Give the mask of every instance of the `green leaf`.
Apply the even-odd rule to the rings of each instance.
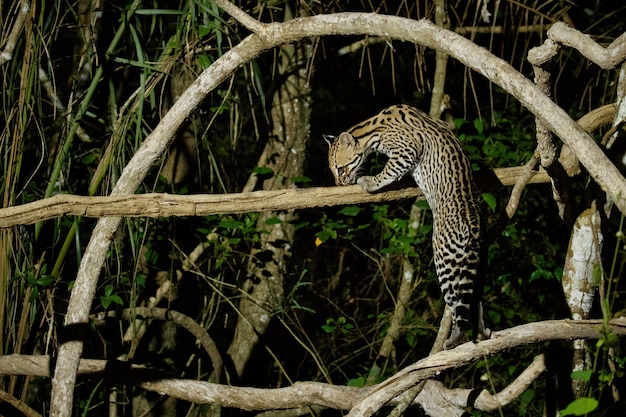
[[[339,213],[348,216],[353,217],[358,215],[361,209],[357,206],[346,206],[341,209]]]
[[[487,310],[486,312],[489,317],[489,322],[491,323],[498,324],[500,323],[502,319],[501,314],[496,311],[491,310]]]
[[[396,236],[396,239],[398,243],[405,245],[409,245],[409,244],[413,243],[414,239],[413,237],[404,235],[399,235],[401,236]]]
[[[533,388],[529,388],[520,396],[520,400],[524,405],[528,405],[535,398],[536,392]]]
[[[100,297],[101,303],[104,309],[107,309],[111,303],[111,299],[108,297]]]
[[[258,175],[269,175],[273,174],[273,170],[271,168],[267,167],[258,167],[258,166],[253,169],[253,173],[257,174]]]
[[[105,296],[108,297],[112,294],[115,288],[113,285],[106,285],[105,290]]]
[[[30,272],[29,271],[26,275],[26,280],[29,286],[34,286],[38,283],[37,282],[34,275]]]
[[[483,199],[490,209],[495,212],[496,210],[497,204],[496,199],[492,194],[488,193],[483,193],[482,196]]]
[[[335,320],[332,318],[327,318],[325,324],[320,327],[327,333],[332,333],[335,331],[336,327]]]
[[[301,183],[311,183],[312,181],[312,179],[306,176],[297,176],[291,178],[291,181],[296,184]]]
[[[276,217],[273,217],[266,219],[264,223],[266,224],[264,225],[274,225],[279,224],[283,222],[280,218]]]
[[[571,374],[571,378],[575,380],[588,381],[590,381],[592,374],[593,370],[580,370],[578,371],[573,371]]]
[[[351,380],[347,381],[347,385],[350,386],[357,387],[361,387],[365,385],[366,379],[364,376],[359,376],[361,377],[350,379]]]
[[[598,407],[598,402],[596,399],[587,397],[582,397],[575,400],[568,405],[565,409],[561,411],[560,416],[562,417],[570,415],[581,416],[589,413],[594,411]]]
[[[323,331],[325,331],[327,333],[333,333],[336,328],[335,326],[329,325],[322,325],[321,327]]]
[[[333,237],[332,236],[331,232],[324,230],[317,233],[317,237],[323,242],[326,242],[329,238]]]
[[[425,200],[418,200],[420,201],[416,201],[415,205],[420,209],[423,210],[430,210],[430,207],[427,201]]]
[[[227,229],[236,229],[243,226],[244,224],[243,222],[236,220],[223,220],[219,222],[219,227],[221,227]]]
[[[394,247],[385,247],[387,248],[382,248],[380,251],[380,253],[385,255],[392,254],[402,253],[401,249]]]
[[[119,295],[115,294],[108,297],[113,303],[120,305],[123,305],[123,301],[121,297]]]
[[[409,346],[414,347],[416,342],[416,336],[414,333],[410,332],[406,334],[406,341]]]
[[[594,267],[592,274],[592,281],[594,286],[600,286],[601,282],[602,274],[602,268],[600,264],[596,264]]]
[[[609,347],[615,347],[619,345],[619,339],[617,335],[611,332],[608,332],[605,336],[605,338]]]
[[[144,274],[139,273],[138,275],[137,273],[136,279],[135,281],[137,286],[140,288],[144,288],[146,283],[146,275]]]
[[[55,279],[54,276],[50,275],[42,275],[37,281],[37,285],[44,287],[46,287],[50,285],[54,282]]]
[[[473,124],[478,133],[481,134],[484,132],[484,123],[482,119],[474,119]]]
[[[87,165],[91,163],[96,160],[97,156],[96,153],[92,152],[88,153],[88,154],[81,158],[81,163]]]
[[[545,279],[547,280],[552,278],[552,274],[548,271],[539,268],[533,272],[530,277],[529,282],[531,282],[540,279]]]
[[[420,227],[419,230],[422,235],[426,235],[432,231],[433,226],[429,224],[430,225],[425,225]]]
[[[197,59],[200,66],[200,68],[205,69],[209,67],[212,63],[212,59],[207,55],[202,53],[202,54],[197,55]]]

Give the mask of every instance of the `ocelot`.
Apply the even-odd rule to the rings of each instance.
[[[434,221],[432,241],[435,267],[443,296],[453,315],[452,330],[444,346],[448,350],[460,344],[466,329],[472,327],[474,339],[479,340],[490,337],[490,330],[484,327],[482,307],[481,263],[482,221],[470,164],[458,140],[445,122],[432,118],[418,109],[405,105],[394,105],[383,110],[378,114],[354,126],[337,137],[323,136],[329,144],[329,165],[337,185],[359,184],[366,192],[375,192],[410,173],[424,194],[433,214]],[[389,159],[381,172],[373,176],[359,176],[360,170],[368,156],[375,151],[387,155]]]

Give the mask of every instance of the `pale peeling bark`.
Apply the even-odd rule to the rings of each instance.
[[[603,238],[600,228],[600,215],[594,207],[586,210],[577,218],[572,232],[564,267],[562,282],[565,294],[573,319],[578,320],[588,318],[593,303],[595,287],[592,279],[594,269],[601,266],[601,254]]]
[[[259,230],[266,229],[270,232],[262,236],[261,247],[252,251],[248,268],[249,279],[245,282],[242,290],[246,294],[239,305],[239,316],[233,339],[228,350],[237,373],[241,376],[252,352],[259,342],[259,336],[264,334],[277,310],[284,304],[284,279],[286,272],[286,264],[294,236],[294,226],[291,221],[295,218],[295,213],[292,209],[280,212],[266,210],[260,214],[257,224]],[[279,73],[286,77],[284,82],[273,98],[271,113],[273,129],[258,166],[271,168],[274,174],[271,179],[264,181],[263,187],[266,191],[295,187],[289,179],[303,175],[304,158],[310,123],[310,90],[306,65],[308,45],[302,44],[283,46],[280,56]],[[266,222],[272,218],[278,218],[282,222],[268,226]]]
[[[592,208],[587,209],[577,218],[572,231],[563,273],[562,283],[566,299],[574,320],[587,319],[591,310],[595,292],[596,285],[593,281],[594,269],[601,267],[601,254],[603,238],[600,226],[600,216],[594,204]],[[587,369],[592,365],[590,355],[586,348],[584,339],[573,340],[573,371],[581,371]],[[577,398],[587,393],[588,381],[580,379],[572,379],[573,393]]]

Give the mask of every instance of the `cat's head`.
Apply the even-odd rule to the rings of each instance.
[[[324,134],[324,138],[329,145],[329,151],[328,155],[329,167],[334,176],[337,185],[350,185],[356,183],[357,175],[365,157],[362,149],[357,140],[350,133],[344,132],[337,137]]]

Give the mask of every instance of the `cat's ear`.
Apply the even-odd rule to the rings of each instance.
[[[352,147],[356,146],[357,143],[355,138],[350,134],[346,132],[344,132],[339,135],[338,140],[341,146],[348,147]]]
[[[336,138],[337,137],[333,135],[329,135],[323,134],[323,139],[325,140],[329,147],[330,147]]]

